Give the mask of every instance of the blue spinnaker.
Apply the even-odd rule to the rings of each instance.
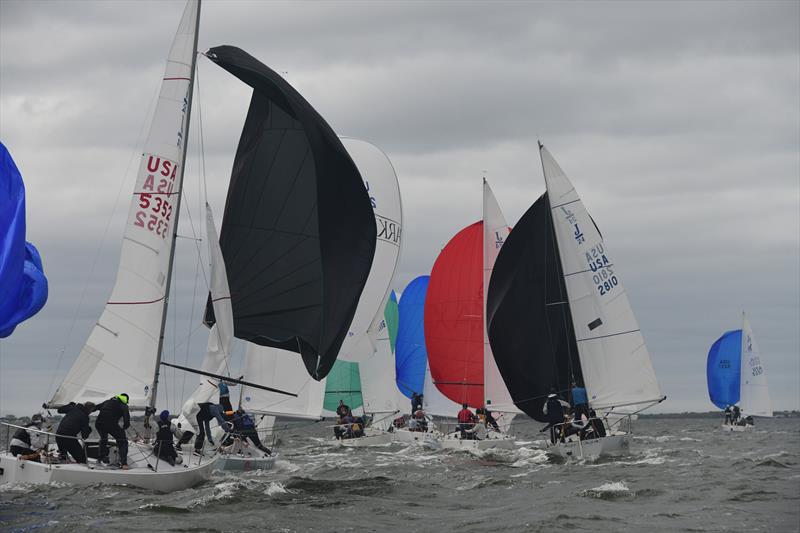
[[[8,337],[18,324],[34,315],[43,307],[47,299],[48,291],[47,280],[43,272],[40,255],[33,245],[25,241],[25,192],[22,177],[10,154],[4,145],[0,141],[0,338]]]
[[[396,382],[399,389],[406,397],[411,398],[413,391],[422,394],[424,385],[427,361],[427,352],[425,344],[424,327],[424,312],[425,298],[430,277],[426,275],[415,279],[403,290],[399,305],[399,325],[396,344]]]
[[[742,329],[725,332],[712,346],[709,352],[707,362],[707,381],[710,400],[719,408],[723,409],[738,402],[740,398],[740,380]]]

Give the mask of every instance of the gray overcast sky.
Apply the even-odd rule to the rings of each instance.
[[[481,176],[485,172],[510,224],[514,224],[544,188],[535,140],[541,138],[573,181],[613,251],[667,398],[658,411],[711,410],[705,387],[705,359],[710,344],[724,331],[740,327],[740,311],[747,310],[766,364],[775,409],[800,409],[800,2],[301,2],[207,2],[203,4],[200,49],[223,44],[237,45],[282,73],[317,109],[339,134],[362,138],[381,146],[393,161],[401,183],[405,221],[403,254],[395,285],[400,291],[413,277],[429,272],[439,250],[456,231],[481,217]],[[51,297],[42,312],[0,343],[0,412],[28,413],[48,398],[79,352],[113,285],[135,163],[184,2],[49,2],[1,0],[0,5],[0,135],[22,171],[27,187],[28,238],[42,251]],[[198,112],[202,112],[208,194],[220,221],[233,156],[249,100],[248,89],[202,57],[186,181],[186,203],[196,228],[200,228]],[[207,339],[197,320],[206,294],[193,242],[180,240],[165,360],[199,364]],[[160,389],[162,406],[175,410],[194,381],[168,371]],[[188,217],[182,218],[180,234],[192,235]]]

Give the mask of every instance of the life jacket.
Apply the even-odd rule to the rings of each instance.
[[[248,415],[244,413],[241,417],[241,427],[245,429],[251,429],[255,427],[255,423],[253,419]]]

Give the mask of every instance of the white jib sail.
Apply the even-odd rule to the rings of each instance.
[[[744,414],[749,415],[767,417],[773,417],[771,400],[767,382],[766,371],[758,348],[748,320],[743,312],[740,387],[740,400],[739,404]]]
[[[399,187],[396,174],[386,154],[373,144],[361,140],[349,138],[341,138],[342,142],[359,170],[368,192],[375,213],[377,229],[376,251],[367,281],[360,298],[358,306],[347,335],[340,349],[338,358],[347,361],[363,361],[370,357],[375,350],[374,339],[366,339],[367,332],[376,316],[382,316],[386,300],[389,294],[391,282],[400,256],[402,225],[402,208]]]
[[[370,414],[384,413],[388,414],[401,410],[400,399],[401,395],[396,385],[394,356],[391,351],[391,346],[388,329],[382,312],[376,319],[368,335],[374,335],[376,339],[376,349],[372,356],[359,364],[363,405],[364,412]]]
[[[430,367],[426,363],[426,370],[423,391],[423,404],[424,410],[427,414],[439,416],[443,417],[456,418],[458,413],[462,409],[461,405],[454,402],[442,394],[435,385],[430,371]],[[410,400],[408,400],[410,408]]]
[[[228,374],[231,346],[234,329],[231,300],[226,269],[210,205],[206,202],[206,225],[210,262],[210,292],[216,321],[210,330],[207,345],[207,351],[201,366],[202,371],[222,375]],[[218,393],[218,389],[208,377],[199,376],[198,387],[185,402],[181,411],[182,416],[181,423],[195,426],[195,417],[199,410],[198,404],[210,401]]]
[[[600,234],[571,183],[546,148],[542,147],[541,152],[544,174],[576,338],[583,377],[591,405],[598,410],[620,406],[654,402],[661,399],[662,395],[645,343],[630,305],[618,270]]]
[[[51,400],[51,404],[57,405],[71,402],[102,401],[115,394],[126,392],[129,396],[129,406],[142,409],[148,405],[154,378],[173,238],[173,226],[177,223],[175,208],[182,186],[183,170],[180,166],[184,155],[187,135],[189,92],[193,77],[191,70],[194,55],[195,31],[199,14],[198,2],[192,1],[187,4],[171,49],[150,129],[146,139],[128,214],[115,286],[104,310],[75,362]]]
[[[241,406],[248,412],[263,413],[294,418],[313,419],[321,418],[325,391],[325,381],[318,382],[309,376],[301,359],[293,352],[258,345],[248,342],[244,363],[244,379],[249,382],[294,393],[299,396],[295,397],[246,386],[242,392]]]
[[[484,178],[483,186],[483,312],[484,360],[484,399],[486,407],[493,411],[519,413],[521,412],[514,404],[497,366],[490,346],[486,324],[486,301],[489,283],[494,265],[501,248],[511,230],[502,213],[488,182]]]

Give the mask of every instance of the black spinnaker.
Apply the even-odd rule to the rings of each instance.
[[[300,353],[310,375],[320,381],[332,368],[354,314],[373,261],[376,243],[375,217],[360,173],[335,133],[313,107],[277,73],[237,47],[221,46],[208,50],[207,57],[254,89],[234,162],[219,241],[228,271],[236,338]],[[208,302],[205,322],[213,323],[213,308]]]
[[[556,239],[554,234],[549,200],[546,192],[529,209],[512,230],[500,251],[493,269],[487,295],[487,324],[489,341],[499,370],[516,406],[536,421],[548,422],[542,409],[552,388],[565,398],[573,379],[579,384],[583,384],[582,375]]]

